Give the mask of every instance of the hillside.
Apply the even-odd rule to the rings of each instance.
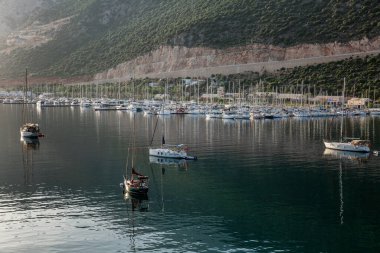
[[[225,76],[216,75],[216,79],[223,83],[240,80],[241,84],[248,87],[252,84],[262,83],[263,91],[283,90],[285,92],[297,91],[300,92],[302,82],[303,84],[304,92],[309,92],[312,94],[318,94],[322,92],[332,95],[340,95],[343,88],[343,80],[345,77],[347,81],[346,90],[346,94],[350,96],[367,97],[380,99],[380,55],[362,58],[356,57],[334,62],[324,64],[320,64],[304,67],[298,67],[290,69],[282,69],[274,73],[266,73],[259,75],[258,73],[250,72]]]
[[[236,89],[240,83],[241,89],[247,92],[253,87],[256,91],[269,92],[275,91],[282,92],[286,92],[301,93],[303,88],[303,93],[318,94],[340,95],[343,87],[343,80],[346,79],[346,96],[370,97],[368,98],[379,100],[380,96],[380,54],[375,56],[359,57],[351,57],[347,59],[321,64],[291,68],[281,68],[274,72],[265,72],[261,73],[252,71],[243,71],[237,74],[214,74],[210,75],[209,83],[215,83],[221,86],[224,86],[226,91],[231,89],[231,84],[235,84]],[[167,79],[151,78],[133,79],[134,89],[138,95],[142,98],[146,95],[146,83],[155,82],[161,83],[161,90],[158,92],[162,92]],[[168,81],[173,84],[182,82],[182,78],[172,78]],[[206,91],[206,83],[200,86],[202,93]],[[118,83],[113,86],[118,88]]]
[[[3,41],[9,33],[19,28],[20,25],[26,22],[26,16],[38,7],[41,6],[42,0],[31,0],[27,1],[21,0],[12,0],[14,1],[6,0],[0,0],[0,37]]]
[[[204,0],[167,0],[163,1],[151,0],[142,1],[136,0],[110,0],[106,1],[96,0],[60,0],[47,2],[43,8],[35,8],[20,27],[24,29],[33,24],[46,25],[58,20],[70,17],[70,22],[51,34],[52,37],[37,46],[16,48],[10,52],[5,50],[0,56],[0,72],[2,76],[15,77],[22,75],[24,69],[28,66],[33,76],[55,76],[66,77],[93,74],[107,70],[120,64],[153,51],[163,46],[183,46],[188,48],[203,47],[219,49],[256,44],[271,45],[281,47],[288,47],[306,43],[311,44],[360,40],[365,37],[371,39],[380,35],[380,5],[375,1],[335,1],[321,0],[317,1],[305,0],[280,1],[268,0],[222,0],[218,1]]]

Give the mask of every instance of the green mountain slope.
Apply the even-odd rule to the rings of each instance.
[[[20,49],[13,51],[11,55],[0,55],[0,73],[9,76],[21,76],[24,68],[28,67],[34,75],[55,76],[70,76],[96,73],[115,66],[120,63],[134,58],[157,48],[161,45],[181,45],[189,47],[202,46],[221,48],[252,43],[260,43],[286,46],[304,43],[323,43],[337,41],[342,42],[380,35],[380,6],[377,1],[295,0],[286,1],[264,0],[185,0],[67,0],[58,2],[49,8],[31,16],[28,20],[29,24],[37,20],[44,23],[68,16],[74,16],[71,23],[58,33],[54,40],[34,49]]]
[[[303,83],[304,93],[309,92],[312,94],[318,94],[322,91],[324,95],[327,93],[331,95],[340,95],[343,88],[343,80],[345,77],[347,82],[346,93],[349,96],[367,97],[379,99],[380,95],[380,55],[376,56],[368,56],[364,58],[350,58],[345,60],[334,62],[290,69],[282,69],[275,73],[265,73],[261,75],[252,72],[226,76],[217,75],[215,78],[227,87],[228,82],[240,82],[242,86],[249,87],[253,84],[262,83],[261,90],[267,92],[276,90],[284,92],[301,92],[301,84]]]

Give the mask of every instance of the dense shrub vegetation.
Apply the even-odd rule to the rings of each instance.
[[[378,99],[380,96],[380,55],[375,56],[369,56],[365,58],[352,58],[341,61],[304,67],[299,67],[291,69],[283,69],[273,74],[267,73],[261,74],[249,72],[236,75],[222,76],[217,74],[215,77],[219,83],[223,83],[226,87],[227,82],[233,82],[238,83],[247,88],[253,84],[262,91],[295,92],[300,92],[309,93],[317,95],[336,95],[340,96],[343,88],[343,80],[346,79],[346,92],[348,96],[367,97],[373,98],[374,96]]]
[[[203,46],[221,48],[252,43],[261,43],[288,46],[303,43],[323,43],[335,41],[342,42],[380,35],[380,6],[377,1],[365,0],[340,1],[336,0],[263,0],[150,0],[67,0],[58,2],[50,7],[32,15],[28,20],[27,24],[37,21],[45,23],[68,16],[74,16],[71,23],[62,30],[53,41],[32,50],[18,50],[9,55],[0,56],[0,71],[10,76],[21,76],[26,66],[34,75],[57,76],[71,76],[96,73],[115,66],[120,63],[134,58],[155,49],[161,45],[183,45],[188,47]],[[268,76],[264,78],[270,83],[291,82],[304,78],[312,79],[319,85],[336,85],[337,75],[327,72],[330,64],[285,71],[277,77]],[[374,67],[357,73],[352,72],[350,68],[358,68],[368,66],[359,60],[353,60],[347,64],[355,63],[355,66],[343,66],[348,74],[361,76],[354,79],[363,83],[364,73],[375,71]],[[378,61],[376,57],[373,61]]]

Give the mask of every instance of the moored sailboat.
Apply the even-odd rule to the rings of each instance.
[[[162,138],[161,147],[154,148],[152,147],[149,148],[149,155],[152,156],[165,158],[180,159],[193,160],[197,160],[197,156],[190,156],[187,154],[188,148],[185,144],[170,145],[165,143],[165,138],[163,134]]]
[[[164,135],[165,131],[165,120],[163,117],[162,132],[162,138],[161,147],[156,148],[150,147],[149,150],[149,155],[152,156],[165,158],[180,159],[193,160],[197,160],[197,156],[190,156],[187,154],[187,150],[188,150],[187,146],[183,144],[171,145],[166,144]],[[155,128],[150,145],[152,145],[153,140],[156,128],[155,126]],[[157,117],[156,126],[157,126],[159,115]]]
[[[137,172],[136,172],[134,168],[132,168],[130,179],[125,176],[124,175],[123,190],[124,194],[128,193],[132,195],[145,195],[147,194],[149,189],[148,182],[149,179],[148,176],[145,176]]]
[[[344,113],[342,113],[341,116],[341,134],[340,141],[335,141],[323,140],[325,147],[326,148],[330,149],[346,151],[355,152],[370,152],[370,141],[368,140],[362,140],[358,138],[343,138],[343,127]],[[344,106],[345,90],[346,82],[344,78],[344,84],[342,94],[342,112],[344,112]]]
[[[39,125],[36,123],[25,123],[20,127],[20,131],[21,137],[28,138],[37,138],[41,135]]]
[[[135,142],[135,114],[133,117],[133,132],[132,149],[128,149],[128,156],[129,158],[129,151],[131,151],[131,170],[128,178],[128,166],[129,159],[127,158],[126,171],[126,175],[123,175],[123,194],[137,195],[138,196],[145,195],[148,193],[149,187],[148,182],[149,184],[149,180],[148,176],[141,174],[135,170],[134,164]]]
[[[330,149],[346,151],[355,152],[370,152],[370,141],[368,140],[362,140],[355,138],[345,138],[343,139],[345,140],[333,142],[335,141],[328,141],[324,140],[324,144],[326,148]]]

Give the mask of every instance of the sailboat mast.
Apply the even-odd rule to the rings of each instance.
[[[208,80],[208,76],[206,79],[206,93],[207,95],[206,100],[207,102],[205,103],[209,104],[209,91]]]
[[[341,137],[340,141],[343,142],[343,127],[344,113],[344,109],[345,95],[345,91],[346,81],[344,77],[344,81],[342,93],[342,104],[341,119],[341,130],[340,137]]]
[[[165,115],[165,111],[166,97],[168,93],[168,77],[166,80],[164,96],[164,101],[163,105],[162,114]],[[165,137],[164,139],[165,131],[165,119],[166,118],[162,117],[163,123],[162,136],[161,145],[161,149],[165,143]]]
[[[26,109],[25,105],[27,102],[27,97],[28,85],[28,81],[27,79],[28,71],[26,67],[25,74],[25,84],[24,99],[22,109],[22,117],[23,123],[26,123],[28,119],[27,118],[27,112],[26,114],[27,107]]]
[[[197,79],[198,90],[197,99],[197,105],[199,105],[200,90],[200,86],[198,78]]]
[[[135,151],[136,145],[135,147],[136,142],[135,133],[135,113],[133,113],[133,138],[132,143],[133,141],[132,154],[132,159],[131,164],[133,170],[134,167],[134,161],[135,155]]]
[[[28,88],[28,81],[27,77],[28,75],[28,71],[26,67],[25,76],[25,96],[24,100],[25,104],[27,102]]]

